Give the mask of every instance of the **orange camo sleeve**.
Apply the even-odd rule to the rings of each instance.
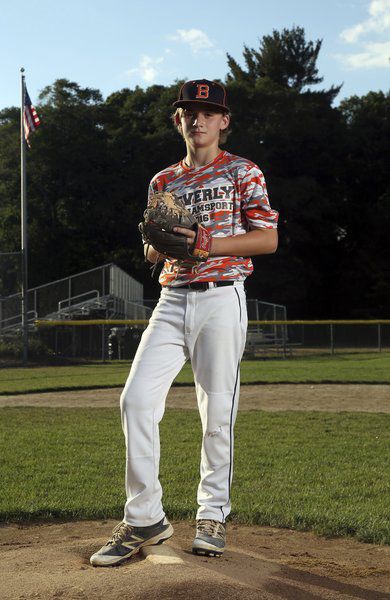
[[[278,212],[272,209],[270,205],[264,176],[260,169],[254,164],[245,174],[240,186],[242,205],[248,225],[251,229],[260,228],[277,228],[278,216]]]

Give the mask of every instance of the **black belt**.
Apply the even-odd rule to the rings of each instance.
[[[235,281],[217,281],[215,282],[195,282],[183,285],[177,286],[171,286],[171,289],[184,289],[201,290],[205,291],[215,287],[230,286],[234,285]]]

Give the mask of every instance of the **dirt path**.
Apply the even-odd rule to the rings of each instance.
[[[302,384],[290,385],[241,385],[240,410],[259,410],[274,411],[297,410],[308,410],[337,412],[341,411],[390,412],[390,385],[348,385],[330,384],[308,385]],[[0,396],[0,406],[17,406],[92,407],[113,407],[118,406],[121,388],[32,394]],[[196,399],[194,387],[171,387],[167,400],[167,408],[196,408]]]
[[[150,600],[157,599],[231,600],[280,599],[296,600],[341,599],[390,600],[388,591],[390,549],[348,540],[330,540],[318,538],[312,534],[262,527],[231,526],[228,530],[228,548],[223,558],[215,559],[193,556],[188,549],[192,540],[194,528],[193,523],[183,522],[174,523],[175,535],[163,546],[155,547],[147,558],[138,555],[120,567],[102,569],[90,567],[89,556],[109,537],[114,521],[35,525],[21,528],[16,525],[0,528],[0,553],[1,559],[0,600],[61,599],[96,600],[114,598]]]
[[[195,524],[187,522],[174,523],[175,534],[166,544],[152,548],[149,556],[137,556],[119,568],[99,569],[89,566],[89,556],[107,540],[115,521],[84,522],[22,526],[14,525],[0,526],[0,600],[105,600],[109,598],[128,600],[256,600],[351,600],[390,600],[389,586],[390,574],[390,548],[361,543],[348,539],[324,539],[308,533],[262,527],[228,526],[228,547],[222,559],[210,559],[193,556],[189,551]],[[240,410],[266,410],[270,411],[293,410],[390,412],[390,385],[263,385],[259,386],[242,386]],[[119,389],[6,396],[0,396],[0,406],[118,407]],[[171,390],[167,400],[167,407],[184,408],[197,408],[194,387],[179,387]]]

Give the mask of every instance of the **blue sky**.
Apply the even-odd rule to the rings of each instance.
[[[388,91],[390,78],[390,0],[235,0],[199,0],[189,3],[166,0],[110,0],[68,0],[62,3],[54,0],[16,1],[0,0],[0,108],[20,104],[20,67],[25,66],[27,87],[34,104],[40,90],[58,78],[66,78],[85,87],[98,88],[105,96],[124,87],[147,87],[154,83],[167,85],[183,78],[225,78],[228,71],[226,52],[242,63],[243,44],[257,49],[261,36],[296,25],[304,27],[307,40],[324,39],[317,67],[325,80],[319,87],[344,84],[337,101],[354,94],[362,95],[372,90]]]

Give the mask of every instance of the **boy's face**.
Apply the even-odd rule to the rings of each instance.
[[[214,144],[218,145],[219,139],[220,131],[226,129],[229,125],[230,119],[229,115],[214,110],[208,105],[197,103],[187,105],[183,112],[180,122],[182,134],[186,142],[195,147],[206,147]]]

